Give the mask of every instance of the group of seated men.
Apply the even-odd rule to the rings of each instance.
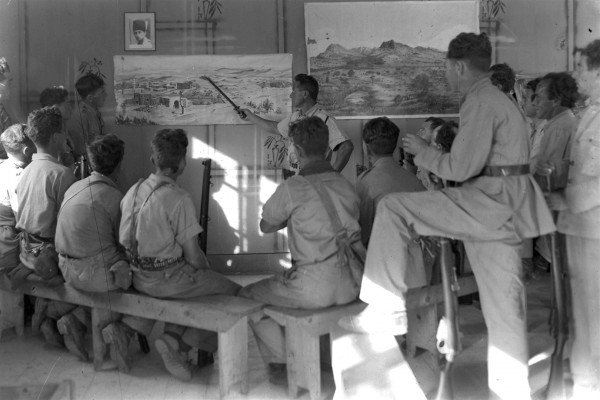
[[[134,185],[122,196],[114,182],[125,153],[123,141],[109,133],[90,139],[86,153],[93,173],[77,182],[71,169],[58,161],[67,146],[61,113],[55,106],[32,111],[26,125],[13,125],[0,136],[9,159],[1,164],[2,267],[16,287],[33,272],[52,284],[66,283],[81,290],[102,292],[130,287],[148,296],[177,299],[220,293],[241,296],[277,306],[311,309],[349,303],[359,298],[369,305],[362,313],[340,319],[339,326],[355,332],[401,335],[407,332],[406,290],[426,284],[420,236],[443,236],[462,240],[479,287],[481,304],[488,331],[488,384],[493,395],[505,399],[529,399],[526,309],[522,264],[525,240],[541,237],[557,229],[533,172],[552,167],[567,197],[554,196],[550,204],[574,214],[597,209],[597,201],[573,199],[573,195],[589,197],[589,190],[573,187],[599,172],[597,167],[584,167],[584,179],[573,175],[589,157],[578,145],[569,153],[568,143],[579,143],[575,135],[587,135],[595,114],[588,116],[584,127],[571,117],[573,77],[563,73],[544,76],[523,103],[534,102],[535,117],[490,81],[491,46],[486,34],[461,33],[449,43],[445,73],[451,88],[463,93],[459,125],[430,118],[419,135],[405,135],[401,141],[404,153],[413,155],[414,170],[405,156],[404,167],[392,158],[399,139],[399,130],[387,117],[375,118],[365,125],[362,136],[372,166],[358,177],[356,188],[338,173],[340,159],[346,164],[346,154],[331,161],[330,119],[318,108],[291,123],[268,123],[244,109],[248,119],[269,129],[284,129],[291,142],[298,171],[280,185],[264,206],[259,229],[267,233],[287,228],[293,264],[289,271],[243,287],[213,271],[198,244],[199,226],[191,196],[175,182],[185,169],[188,139],[183,129],[158,130],[151,143],[154,173]],[[74,305],[36,299],[32,323],[49,343],[66,348],[83,359],[89,358],[83,336],[90,310]],[[180,380],[191,380],[191,370],[185,354],[192,347],[200,350],[208,364],[217,344],[213,333],[167,323],[154,345],[168,371]],[[272,379],[279,381],[285,370],[285,329],[266,315],[249,322]],[[128,346],[134,332],[149,335],[155,321],[117,314],[102,332],[120,372],[131,369]],[[597,357],[581,351],[591,339],[577,330],[571,366],[579,393],[598,390],[598,379],[584,369],[597,368]],[[600,69],[600,40],[582,50],[581,74]],[[367,246],[364,274],[351,267],[341,248]],[[578,246],[577,263],[589,263],[590,245],[598,243],[591,227]],[[292,97],[296,106],[307,99],[312,110],[317,97],[296,80]],[[564,234],[578,236],[567,223],[576,217],[566,215]],[[578,330],[586,324],[581,315],[596,320],[584,312],[574,320]],[[562,135],[568,136],[565,147],[557,150],[554,145]],[[532,166],[530,150],[538,140],[536,164]],[[542,119],[547,121],[540,135],[538,131]]]

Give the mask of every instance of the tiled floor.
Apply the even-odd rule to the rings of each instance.
[[[130,399],[154,400],[187,399],[219,399],[218,371],[215,365],[194,371],[192,382],[183,383],[172,378],[164,369],[155,351],[146,354],[136,351],[131,375],[120,374],[106,361],[102,371],[95,372],[92,364],[79,362],[68,352],[48,347],[39,336],[34,336],[28,331],[24,338],[18,338],[12,329],[3,333],[0,345],[0,400],[44,399],[39,389],[43,386],[69,379],[73,382],[74,398],[79,400]],[[483,399],[487,397],[486,372],[486,348],[485,329],[481,313],[477,308],[471,305],[463,305],[460,310],[463,351],[458,358],[454,376],[456,399]],[[541,279],[528,283],[528,308],[530,349],[532,356],[552,348],[552,340],[548,333],[547,321],[550,302],[550,278],[546,275]],[[249,393],[242,396],[237,386],[226,399],[289,399],[286,388],[275,386],[268,382],[266,368],[260,357],[252,335],[249,336]],[[438,377],[426,353],[408,361],[422,389],[428,398],[434,398]],[[548,372],[548,359],[532,358],[530,381],[533,393],[539,392],[545,383]],[[332,372],[324,371],[322,381],[323,385],[322,399],[333,399],[335,389]],[[301,391],[298,399],[310,399],[307,391]],[[19,390],[13,388],[27,385],[38,385]],[[408,398],[399,394],[399,398]]]

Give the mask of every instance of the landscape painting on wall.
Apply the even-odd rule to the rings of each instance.
[[[280,120],[291,112],[292,68],[292,54],[262,54],[260,55],[209,55],[187,56],[138,56],[120,55],[114,56],[114,87],[116,103],[116,124],[145,125],[198,125],[221,124],[244,124],[233,107],[204,77],[209,77],[239,108],[247,108],[266,119]]]
[[[479,32],[479,10],[477,0],[458,1],[433,1],[305,3],[305,25],[308,65],[309,71],[320,83],[319,103],[336,117],[360,118],[385,115],[391,117],[419,117],[437,115],[458,114],[459,94],[451,91],[445,79],[445,57],[450,40],[461,32]]]

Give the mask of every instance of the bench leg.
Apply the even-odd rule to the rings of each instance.
[[[97,308],[92,308],[91,315],[92,313],[92,331],[93,351],[94,355],[93,357],[94,369],[97,371],[101,369],[106,353],[106,346],[103,339],[101,331],[106,325],[114,319],[113,313],[108,310]]]
[[[286,325],[286,343],[288,386],[288,392],[291,397],[295,398],[298,394],[298,388],[301,387],[308,389],[311,400],[315,400],[321,397],[320,353],[319,348],[320,341],[318,336],[314,336],[292,321],[288,321]]]
[[[20,293],[16,293],[8,291],[0,290],[0,340],[3,330],[14,327],[18,337],[22,337],[24,333],[24,295]]]
[[[220,394],[220,398],[225,397],[229,392],[234,384],[241,381],[241,393],[245,395],[248,391],[248,321],[247,317],[242,317],[229,331],[218,333],[219,378]]]

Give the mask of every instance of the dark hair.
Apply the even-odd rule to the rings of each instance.
[[[295,75],[294,80],[297,82],[300,89],[308,91],[310,97],[316,102],[318,97],[319,90],[319,86],[317,80],[312,76],[302,73]]]
[[[41,92],[39,101],[42,107],[58,105],[66,101],[68,97],[69,93],[64,87],[60,86],[53,86],[45,89]]]
[[[509,65],[505,63],[497,64],[490,67],[491,77],[490,77],[492,84],[500,88],[501,91],[508,94],[514,89],[516,76],[514,71]]]
[[[313,116],[301,120],[291,125],[289,135],[295,145],[302,147],[307,156],[317,156],[324,157],[328,148],[329,142],[329,130],[325,122],[318,117]]]
[[[78,79],[75,85],[77,91],[81,98],[84,99],[89,95],[94,93],[95,91],[104,87],[105,83],[103,79],[96,75],[91,73],[88,73]]]
[[[439,129],[435,135],[434,139],[434,144],[439,145],[441,149],[444,153],[450,152],[451,147],[457,133],[458,125],[456,122],[451,120],[444,123]]]
[[[108,134],[106,135],[100,136],[87,145],[87,155],[92,168],[92,170],[104,175],[111,175],[122,160],[124,155],[124,142],[115,135],[113,134]]]
[[[463,32],[450,41],[447,55],[447,59],[468,60],[471,66],[481,71],[488,71],[491,63],[491,59],[492,49],[490,41],[485,33],[481,33],[478,35],[474,33],[467,33]]]
[[[588,69],[596,69],[600,68],[600,39],[596,39],[590,43],[583,49],[575,49],[580,52],[582,56],[587,56],[587,65]]]
[[[23,147],[27,146],[33,146],[31,139],[27,136],[26,131],[27,126],[24,124],[14,124],[7,128],[0,136],[0,142],[6,151],[10,153],[20,152]]]
[[[429,117],[423,122],[429,122],[432,130],[443,124],[444,124],[445,121],[441,118],[437,117]]]
[[[53,135],[62,131],[62,117],[60,111],[55,107],[46,107],[32,111],[28,116],[26,134],[36,145],[46,146]]]
[[[541,79],[542,78],[538,77],[527,82],[525,88],[533,91],[534,93],[536,89]]]
[[[183,129],[162,129],[156,133],[151,143],[152,155],[155,164],[158,169],[163,170],[170,168],[174,171],[177,171],[181,160],[185,158],[188,144],[188,139],[186,133]]]
[[[547,93],[550,100],[560,99],[560,105],[569,108],[573,108],[579,96],[578,89],[576,80],[569,74],[565,72],[560,72],[558,73],[549,73],[542,77],[541,82],[547,81]]]
[[[397,145],[400,129],[390,120],[386,116],[372,119],[366,123],[363,129],[362,138],[364,141],[376,155],[388,155],[393,153]]]

